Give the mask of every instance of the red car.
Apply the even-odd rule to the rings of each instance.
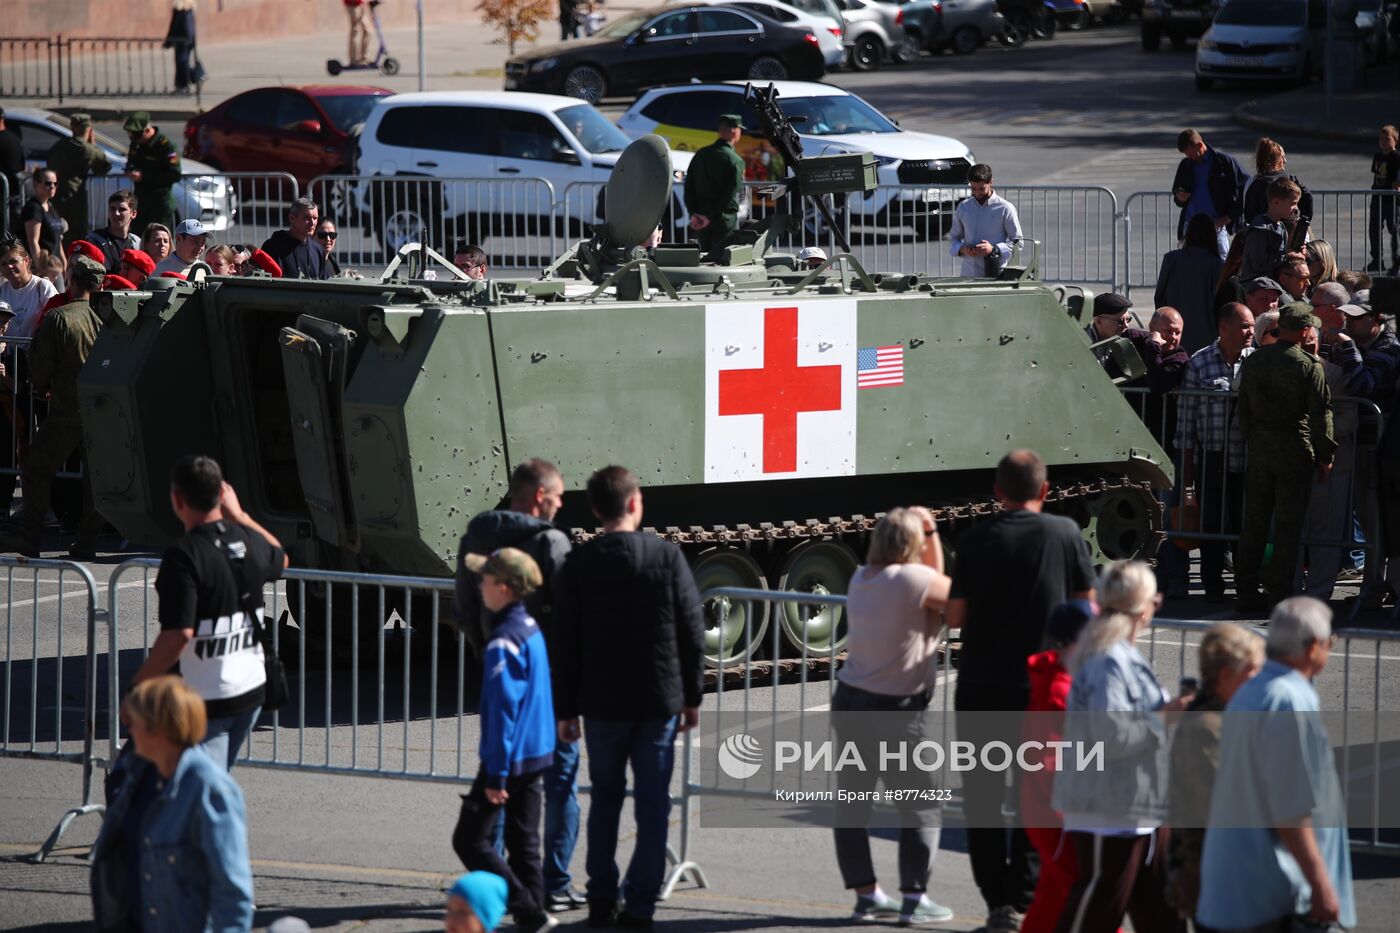
[[[302,190],[317,176],[350,173],[353,162],[355,133],[378,101],[394,92],[375,86],[306,86],[261,88],[247,91],[190,120],[185,129],[184,156],[210,164],[225,172],[287,172],[294,176]]]

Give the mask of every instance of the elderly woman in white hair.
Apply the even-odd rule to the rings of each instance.
[[[1202,857],[1201,890],[1195,917],[1215,929],[1323,929],[1329,924],[1356,927],[1345,803],[1329,738],[1318,713],[1320,702],[1312,681],[1327,666],[1332,646],[1331,611],[1320,601],[1306,596],[1287,599],[1275,606],[1269,620],[1266,661],[1260,673],[1239,689],[1226,706],[1217,773]],[[1305,917],[1310,926],[1291,925],[1296,917]]]
[[[1095,587],[1100,613],[1083,629],[1068,663],[1072,679],[1066,710],[1064,739],[1103,751],[1102,768],[1066,766],[1056,774],[1053,804],[1062,814],[1069,843],[1073,845],[1081,872],[1068,898],[1057,929],[1063,933],[1115,930],[1129,913],[1136,933],[1185,933],[1185,923],[1165,901],[1165,869],[1168,748],[1166,714],[1179,714],[1190,697],[1170,699],[1133,643],[1148,627],[1161,601],[1152,569],[1140,561],[1120,561],[1105,567]]]

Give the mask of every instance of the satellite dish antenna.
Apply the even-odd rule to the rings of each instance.
[[[607,183],[605,202],[607,221],[605,226],[607,238],[613,246],[628,249],[642,245],[651,235],[662,218],[671,195],[673,177],[667,144],[659,136],[647,135],[632,142],[621,155]]]

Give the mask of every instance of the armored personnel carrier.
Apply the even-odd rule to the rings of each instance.
[[[1170,485],[1169,461],[1096,360],[1065,290],[1047,286],[1016,261],[994,282],[869,273],[846,253],[811,271],[770,247],[773,228],[744,231],[717,255],[703,258],[694,243],[641,248],[665,207],[672,180],[664,144],[652,136],[635,142],[619,161],[608,190],[609,222],[536,277],[487,281],[423,278],[421,264],[440,256],[408,246],[379,279],[319,281],[208,277],[187,282],[156,279],[144,291],[101,293],[96,302],[105,328],[79,380],[96,507],[132,542],[159,546],[179,533],[167,499],[169,467],[181,455],[199,451],[219,458],[246,507],[285,542],[294,564],[338,570],[451,575],[459,536],[471,514],[502,504],[512,463],[537,454],[559,463],[568,487],[560,522],[582,540],[596,527],[580,491],[589,473],[608,462],[628,465],[644,480],[646,524],[686,549],[700,583],[842,593],[878,514],[898,504],[930,504],[954,550],[959,531],[991,512],[991,469],[1009,447],[1034,447],[1051,466],[1051,509],[1077,518],[1098,560],[1151,556],[1158,540],[1159,512],[1152,490]],[[775,623],[789,642],[814,654],[834,652],[845,638],[840,612],[737,606],[707,633],[712,662],[748,657]]]

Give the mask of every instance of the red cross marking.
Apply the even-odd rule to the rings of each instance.
[[[841,365],[801,366],[797,364],[798,334],[798,308],[765,308],[764,329],[764,366],[758,369],[722,370],[719,374],[719,416],[763,415],[763,473],[791,472],[797,470],[797,416],[799,412],[840,410],[841,406]]]

